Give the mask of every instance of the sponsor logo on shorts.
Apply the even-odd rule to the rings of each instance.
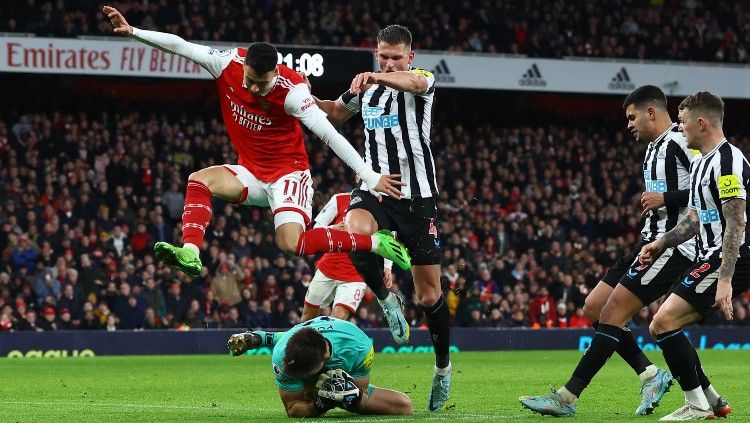
[[[695,283],[695,280],[691,279],[686,276],[682,281],[681,284],[684,286],[689,288],[691,285]]]
[[[352,197],[349,204],[350,206],[353,205],[360,203],[362,200],[362,198],[358,196],[354,197]]]
[[[430,218],[428,233],[429,234],[436,238],[438,237],[438,232],[437,227],[434,222],[434,218]]]
[[[627,276],[632,279],[638,276],[638,271],[632,268],[629,268],[627,272]]]

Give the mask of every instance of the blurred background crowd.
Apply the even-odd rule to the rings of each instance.
[[[194,115],[91,114],[58,112],[21,115],[17,120],[0,122],[0,304],[0,327],[4,330],[112,329],[202,327],[288,327],[298,322],[304,294],[314,271],[313,258],[290,258],[280,254],[273,241],[273,226],[269,211],[215,202],[213,222],[206,235],[203,257],[205,271],[195,280],[176,273],[155,261],[151,250],[155,241],[179,241],[185,179],[193,169],[232,161],[233,154],[221,121]],[[636,144],[620,127],[521,127],[473,126],[444,122],[433,133],[440,193],[441,240],[444,247],[443,284],[455,326],[574,327],[591,325],[580,312],[586,295],[616,258],[637,240],[641,227],[638,202],[643,188],[639,168],[644,146]],[[352,189],[350,170],[315,140],[307,141],[316,188],[315,203],[318,210],[332,194]],[[412,300],[407,310],[408,321],[415,326],[422,325],[409,276],[397,271],[395,288]],[[379,305],[368,295],[354,318],[361,327],[382,326]],[[736,301],[736,324],[746,324],[749,298],[746,294]],[[361,139],[361,124],[352,124],[343,129],[348,139]],[[646,324],[657,305],[641,311],[632,324]],[[732,140],[747,152],[750,139],[743,137]]]

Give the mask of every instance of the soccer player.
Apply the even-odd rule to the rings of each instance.
[[[110,19],[115,31],[167,52],[180,55],[195,62],[204,68],[216,79],[222,113],[229,137],[239,157],[239,163],[208,167],[191,174],[188,179],[183,217],[183,246],[179,247],[163,242],[156,243],[154,250],[159,260],[192,276],[197,276],[202,269],[199,253],[207,226],[212,216],[211,202],[213,196],[244,205],[270,206],[273,211],[277,245],[286,254],[303,255],[330,252],[371,251],[388,258],[406,270],[411,266],[407,250],[387,231],[370,235],[353,234],[340,230],[318,228],[304,231],[311,219],[313,189],[300,121],[327,144],[375,193],[384,193],[399,199],[401,195],[399,175],[382,175],[374,171],[334,128],[312,98],[300,74],[278,63],[278,53],[273,45],[266,43],[253,43],[247,48],[219,50],[188,42],[175,35],[139,29],[129,25],[120,12],[106,5],[103,10]]]
[[[303,322],[319,316],[322,308],[332,305],[331,316],[346,321],[359,307],[367,288],[360,275],[354,267],[347,253],[326,253],[316,263],[317,269],[306,294],[301,320]],[[343,226],[343,222],[351,197],[351,193],[340,193],[334,195],[315,218],[315,227]],[[390,261],[386,259],[386,279],[390,278]]]
[[[599,321],[591,345],[581,359],[569,381],[557,391],[547,395],[519,398],[522,404],[533,411],[558,416],[574,415],[579,396],[614,352],[618,352],[638,374],[641,380],[641,402],[635,412],[639,415],[651,414],[671,384],[672,378],[669,372],[656,368],[641,351],[625,325],[640,309],[666,294],[676,282],[676,278],[692,265],[695,255],[695,241],[690,241],[670,249],[657,260],[648,265],[638,262],[637,255],[643,246],[661,236],[676,225],[678,219],[688,214],[689,168],[692,154],[683,135],[676,131],[677,125],[673,124],[667,110],[667,101],[663,92],[656,86],[641,86],[628,95],[623,104],[629,129],[638,141],[649,142],[643,166],[646,191],[643,195],[644,214],[648,213],[641,240],[611,268],[592,293],[597,301],[606,294],[606,303],[597,315]],[[587,297],[586,305],[592,304]]]
[[[298,324],[286,332],[248,332],[232,335],[227,343],[233,355],[240,355],[253,348],[273,345],[273,370],[280,397],[289,417],[311,417],[318,416],[335,407],[340,407],[352,412],[362,414],[375,414],[410,415],[413,410],[411,399],[403,393],[373,386],[369,382],[369,374],[374,358],[372,340],[354,324],[327,316],[323,316]]]
[[[662,351],[668,366],[679,382],[685,397],[685,405],[660,420],[665,421],[681,421],[713,418],[717,413],[716,403],[726,403],[711,386],[706,387],[701,380],[697,353],[681,328],[699,321],[719,309],[727,320],[731,320],[733,311],[732,298],[746,291],[750,285],[750,244],[748,240],[748,213],[747,192],[750,181],[750,165],[741,151],[727,141],[723,133],[724,104],[721,98],[712,93],[703,91],[687,97],[679,105],[679,122],[689,147],[701,151],[702,157],[691,166],[689,214],[662,237],[644,246],[640,253],[640,261],[646,265],[658,262],[671,249],[698,235],[698,261],[684,273],[652,320],[649,329]]]
[[[315,99],[334,124],[340,124],[360,112],[364,123],[366,161],[375,169],[404,175],[406,182],[402,199],[378,198],[369,191],[370,183],[364,180],[360,189],[354,191],[346,218],[346,229],[361,234],[372,234],[381,229],[393,230],[409,249],[413,259],[412,273],[416,294],[425,317],[436,356],[433,380],[428,399],[428,410],[439,411],[449,397],[452,367],[449,356],[449,311],[442,295],[440,280],[441,249],[438,228],[439,224],[436,203],[438,191],[435,176],[435,166],[430,147],[431,118],[435,89],[435,77],[428,71],[410,67],[415,55],[411,48],[412,36],[408,29],[399,25],[390,25],[379,31],[375,53],[381,72],[365,72],[355,76],[349,89],[335,101]],[[351,255],[355,267],[378,298],[395,341],[399,343],[407,343],[410,335],[409,327],[403,315],[403,300],[386,289],[378,257],[368,253],[355,253]]]

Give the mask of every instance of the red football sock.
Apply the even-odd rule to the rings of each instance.
[[[212,212],[211,203],[212,195],[207,186],[200,182],[195,180],[188,180],[185,199],[184,211],[182,217],[183,244],[188,243],[194,244],[200,248],[202,244],[206,229],[211,220]]]
[[[297,255],[308,255],[331,252],[370,252],[372,249],[372,239],[371,235],[357,234],[349,233],[345,231],[323,227],[310,229],[301,234],[298,242],[297,251]]]

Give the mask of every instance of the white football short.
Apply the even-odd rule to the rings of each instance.
[[[226,164],[222,165],[233,174],[244,186],[243,192],[236,204],[269,207],[273,210],[275,229],[285,223],[296,222],[306,227],[310,224],[312,216],[312,204],[314,192],[310,170],[292,172],[281,177],[276,182],[265,182],[258,180],[245,166]]]
[[[364,282],[347,282],[335,280],[328,277],[322,271],[317,270],[308,288],[305,298],[305,305],[316,307],[321,309],[338,305],[343,307],[354,313],[357,309],[366,291],[367,287]]]

